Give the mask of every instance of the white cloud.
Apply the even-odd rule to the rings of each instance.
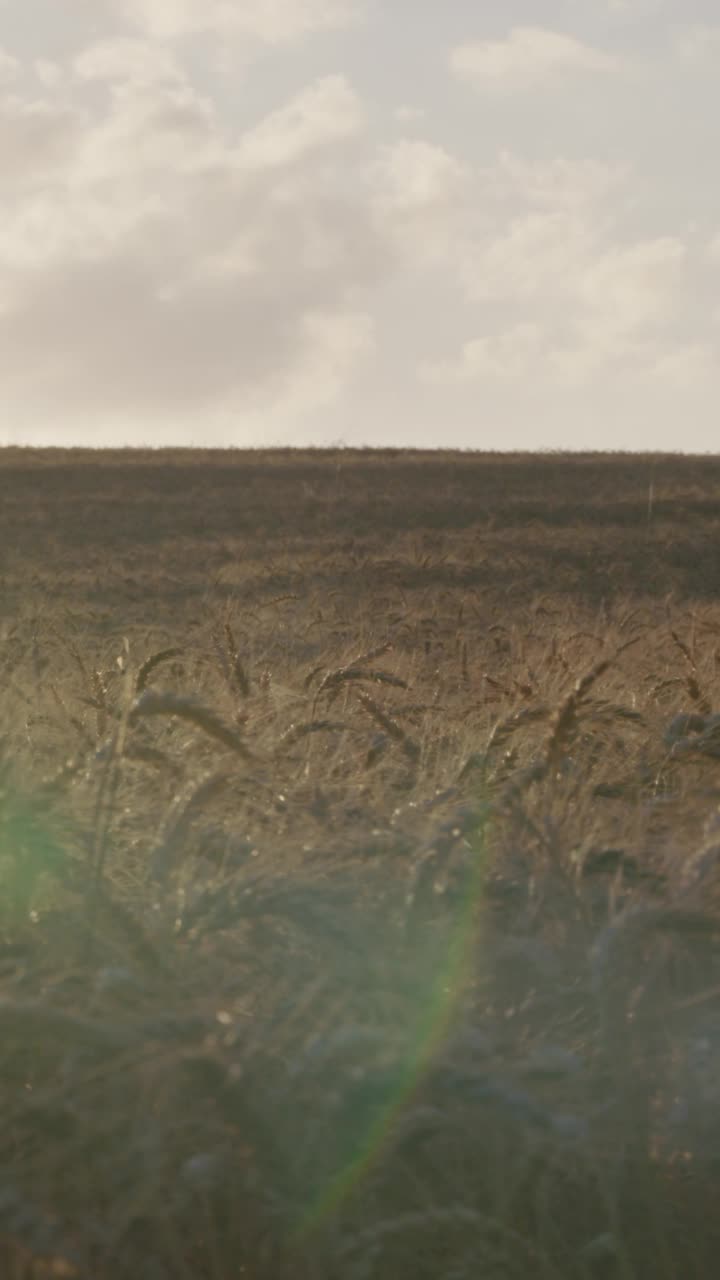
[[[720,25],[710,25],[692,24],[687,26],[679,28],[676,32],[673,44],[675,52],[690,64],[705,62],[717,63],[720,52]]]
[[[45,185],[67,160],[79,143],[81,124],[80,112],[36,99],[7,95],[0,97],[0,170],[3,176],[5,206],[4,226],[13,218],[14,210],[10,197],[13,186],[20,192],[35,184]],[[0,226],[0,241],[4,227]]]
[[[21,68],[21,63],[13,57],[0,48],[0,87],[5,86],[18,78]]]
[[[717,383],[717,351],[711,342],[661,343],[638,341],[630,346],[601,347],[586,343],[576,336],[566,341],[553,331],[533,322],[521,322],[509,328],[464,341],[457,355],[436,361],[421,362],[418,368],[419,380],[426,385],[455,389],[469,387],[503,391],[523,400],[527,387],[536,395],[582,392],[586,395],[612,385],[638,386],[644,383],[669,392],[694,392]]]
[[[671,391],[690,392],[717,386],[718,352],[709,341],[679,344],[658,354],[648,372],[650,377],[660,387],[666,387]]]
[[[420,365],[423,380],[451,384],[496,380],[507,381],[532,379],[535,386],[580,387],[613,370],[631,376],[634,372],[654,373],[676,386],[710,370],[711,360],[707,344],[678,342],[665,329],[680,291],[686,252],[684,245],[669,238],[601,252],[589,252],[584,264],[576,257],[574,271],[558,271],[554,279],[535,274],[533,308],[536,318],[464,342],[458,357]]]
[[[85,48],[73,59],[73,70],[80,79],[91,81],[130,83],[156,83],[160,81],[180,82],[185,78],[177,61],[169,49],[146,40],[127,38],[116,38],[99,42]]]
[[[625,247],[608,249],[586,264],[578,279],[576,289],[582,312],[579,325],[587,340],[614,350],[622,340],[638,333],[647,333],[671,318],[674,303],[679,299],[687,256],[686,246],[676,238],[664,237]]]
[[[667,0],[607,0],[608,7],[611,13],[614,13],[632,18],[639,18],[646,17],[660,10]]]
[[[375,174],[379,192],[379,203],[385,211],[412,212],[434,206],[452,203],[466,186],[469,175],[469,168],[441,147],[421,140],[403,139],[397,143],[384,146],[380,149]]]
[[[508,225],[494,237],[483,237],[479,243],[459,248],[459,270],[466,293],[474,301],[523,301],[545,296],[563,294],[573,283],[591,253],[595,230],[588,220],[572,212],[551,210],[529,212],[511,218]]]
[[[291,439],[348,436],[419,438],[474,442],[479,403],[506,443],[554,444],[537,426],[592,418],[630,444],[640,409],[650,426],[687,402],[709,431],[720,382],[720,317],[711,265],[720,263],[716,173],[709,160],[717,94],[717,27],[691,27],[677,0],[635,0],[590,16],[588,6],[566,0],[496,38],[474,40],[471,9],[465,35],[434,0],[408,6],[364,0],[116,0],[27,0],[22,7],[0,4],[0,165],[3,177],[3,217],[0,221],[0,371],[7,421],[65,438],[239,439]],[[449,90],[445,52],[456,40],[451,65],[458,79],[488,95],[484,103]],[[553,9],[571,15],[573,35],[541,27]],[[373,31],[348,40],[345,27],[373,13]],[[652,8],[663,7],[663,22],[645,20]],[[423,19],[433,14],[433,48]]]
[[[84,137],[79,170],[75,175],[78,183],[95,184],[100,192],[99,180],[104,173],[109,182],[126,184],[117,195],[121,203],[128,200],[142,208],[148,200],[167,199],[173,183],[183,175],[203,173],[228,160],[227,147],[213,102],[183,80],[154,82],[125,79],[111,86],[110,108],[104,116],[97,116]],[[109,220],[113,221],[117,208],[114,197],[108,209]],[[158,182],[168,184],[164,198],[158,189]],[[106,201],[110,193],[109,186],[103,194]]]
[[[411,125],[424,121],[427,113],[423,108],[416,105],[402,104],[394,110],[394,118],[399,125]]]
[[[448,387],[487,383],[510,388],[515,379],[525,388],[537,383],[560,389],[587,387],[601,376],[615,377],[635,362],[638,368],[661,367],[661,357],[675,348],[683,353],[676,366],[681,370],[699,359],[674,330],[677,315],[685,313],[692,282],[689,276],[689,248],[679,236],[634,237],[620,229],[631,186],[630,175],[614,165],[555,156],[542,163],[503,149],[494,164],[474,174],[455,157],[427,143],[411,144],[406,141],[397,148],[384,148],[376,173],[375,205],[386,231],[393,231],[407,267],[417,279],[424,265],[441,266],[445,287],[453,279],[478,315],[477,329],[453,356],[423,358],[419,363],[421,380]]]
[[[711,239],[707,247],[707,255],[710,261],[715,264],[720,265],[720,231]]]
[[[574,164],[556,159],[544,165],[530,163],[503,151],[495,168],[484,175],[494,200],[493,221],[456,238],[448,262],[470,302],[483,309],[479,332],[461,344],[458,355],[421,362],[420,379],[440,385],[495,384],[576,388],[593,384],[600,377],[629,376],[631,370],[653,370],[673,385],[706,366],[706,344],[681,337],[676,328],[678,316],[685,313],[691,288],[689,247],[678,237],[619,238],[615,206],[622,206],[623,185],[620,173],[599,165]],[[523,212],[516,212],[520,199],[526,204]],[[487,323],[494,310],[495,324]]]
[[[627,165],[613,165],[591,160],[571,160],[560,154],[542,161],[531,161],[506,149],[501,149],[495,168],[487,176],[499,192],[537,207],[558,210],[575,210],[593,205],[609,196],[629,178]]]
[[[304,352],[288,381],[282,403],[274,406],[276,411],[286,412],[290,410],[294,415],[310,412],[332,402],[355,371],[373,352],[375,343],[373,318],[366,312],[310,311],[303,318],[299,329]]]
[[[400,256],[416,270],[446,259],[453,243],[458,218],[464,216],[464,204],[471,192],[471,172],[469,167],[442,147],[417,139],[404,138],[393,144],[381,146],[370,168],[371,205],[379,232],[393,241]]]
[[[505,40],[484,40],[461,44],[451,51],[450,68],[458,79],[481,91],[500,94],[523,92],[554,81],[556,77],[574,72],[605,73],[617,71],[621,64],[618,58],[584,43],[570,35],[538,27],[514,27]]]
[[[361,296],[395,260],[362,198],[367,153],[362,149],[365,111],[348,82],[340,75],[321,78],[240,135],[224,126],[213,103],[195,90],[168,53],[141,41],[115,40],[87,49],[74,63],[78,103],[92,83],[109,89],[90,117],[80,106],[62,112],[48,102],[0,103],[0,154],[7,163],[9,142],[24,128],[14,167],[4,166],[16,185],[0,231],[0,372],[7,409],[18,425],[60,420],[76,433],[114,430],[137,442],[153,431],[173,430],[186,438],[194,424],[217,439],[248,415],[298,416],[328,403],[372,351],[372,321]],[[25,175],[32,159],[43,179],[28,190]],[[62,151],[62,164],[52,168],[52,150]]]
[[[275,111],[242,138],[239,148],[241,163],[251,168],[268,168],[281,167],[298,162],[317,149],[343,141],[362,132],[365,122],[365,113],[359,98],[343,76],[333,75],[317,81],[285,106]]]
[[[443,386],[498,380],[512,382],[527,375],[528,371],[536,367],[545,345],[540,326],[530,323],[520,323],[507,330],[473,339],[463,344],[458,358],[434,362],[430,361],[421,365],[420,374],[423,381]]]
[[[38,80],[41,86],[47,90],[51,90],[59,86],[64,82],[65,74],[62,66],[52,60],[46,59],[38,59],[33,62],[33,69]]]
[[[218,35],[223,33],[257,39],[270,44],[279,44],[296,39],[314,31],[342,27],[356,21],[361,11],[358,0],[111,0],[111,6],[117,14],[151,37],[173,39],[208,32]]]

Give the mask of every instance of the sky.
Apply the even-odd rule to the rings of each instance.
[[[720,14],[716,0],[100,0],[0,0],[0,444],[289,446],[342,444],[483,449],[612,449],[705,452],[718,450],[720,393]]]

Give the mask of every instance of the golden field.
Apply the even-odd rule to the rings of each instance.
[[[100,1280],[461,1280],[465,1277],[654,1280],[715,1276],[720,1235],[715,1209],[720,1183],[720,719],[720,459],[667,456],[454,454],[404,451],[5,451],[0,451],[0,1276]]]

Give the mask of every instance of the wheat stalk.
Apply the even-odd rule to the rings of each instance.
[[[230,662],[230,672],[231,682],[244,698],[250,695],[250,682],[243,665],[232,629],[229,623],[226,623],[224,628],[226,637]]]
[[[556,770],[568,745],[573,738],[578,725],[580,713],[586,703],[589,692],[596,682],[614,663],[621,653],[638,643],[639,637],[635,637],[621,645],[609,656],[601,660],[583,676],[577,680],[572,690],[560,705],[553,720],[543,753],[543,765],[549,771]]]
[[[676,646],[680,651],[688,664],[693,671],[697,670],[694,657],[689,647],[681,638],[674,629],[671,628],[670,633],[673,640]]]
[[[194,725],[211,737],[237,754],[246,761],[254,762],[256,757],[237,733],[226,725],[217,713],[196,699],[191,697],[146,690],[133,704],[130,715],[130,721],[149,716],[167,716],[176,717]]]
[[[347,666],[328,673],[321,683],[317,691],[317,695],[344,682],[351,681],[365,681],[385,684],[390,686],[407,690],[408,686],[407,682],[398,677],[379,669],[370,669]]]
[[[157,652],[149,657],[140,667],[137,676],[135,690],[137,696],[142,694],[147,685],[150,676],[158,666],[167,661],[182,655],[183,649],[179,647],[172,647]]]
[[[348,662],[347,666],[352,667],[359,667],[380,657],[393,650],[393,645],[391,641],[386,641],[358,654]]]
[[[366,682],[381,683],[407,690],[409,685],[398,677],[379,669],[372,669],[356,666],[346,665],[326,673],[325,677],[321,681],[316,691],[313,701],[311,719],[315,718],[316,708],[321,695],[330,693],[330,706],[334,700],[341,685],[350,682]],[[307,687],[311,677],[305,682]]]
[[[386,731],[389,736],[400,745],[404,753],[411,761],[416,762],[420,755],[420,747],[390,715],[386,712],[365,692],[357,689],[357,697],[365,709],[372,717]]]
[[[493,748],[497,749],[504,745],[510,736],[529,723],[546,719],[550,713],[549,709],[544,706],[529,708],[524,708],[495,723],[489,735],[485,750],[488,755]]]
[[[166,824],[161,842],[151,857],[150,866],[150,875],[156,881],[165,882],[172,868],[177,852],[181,849],[193,819],[209,801],[221,794],[230,780],[227,774],[220,772],[208,776],[200,781],[192,790],[187,798],[179,800]]]
[[[352,727],[344,722],[325,719],[307,721],[297,724],[292,724],[281,736],[276,746],[276,751],[283,750],[309,734],[328,731],[346,731]]]
[[[543,761],[546,769],[553,772],[558,766],[568,745],[574,736],[577,726],[581,708],[592,686],[611,666],[613,658],[605,658],[582,677],[578,679],[570,693],[560,705],[553,720],[543,753]]]

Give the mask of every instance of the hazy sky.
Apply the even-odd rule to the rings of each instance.
[[[720,449],[720,10],[714,0],[70,0],[0,0],[0,443],[74,444],[380,444],[490,448],[621,448],[703,450]]]

